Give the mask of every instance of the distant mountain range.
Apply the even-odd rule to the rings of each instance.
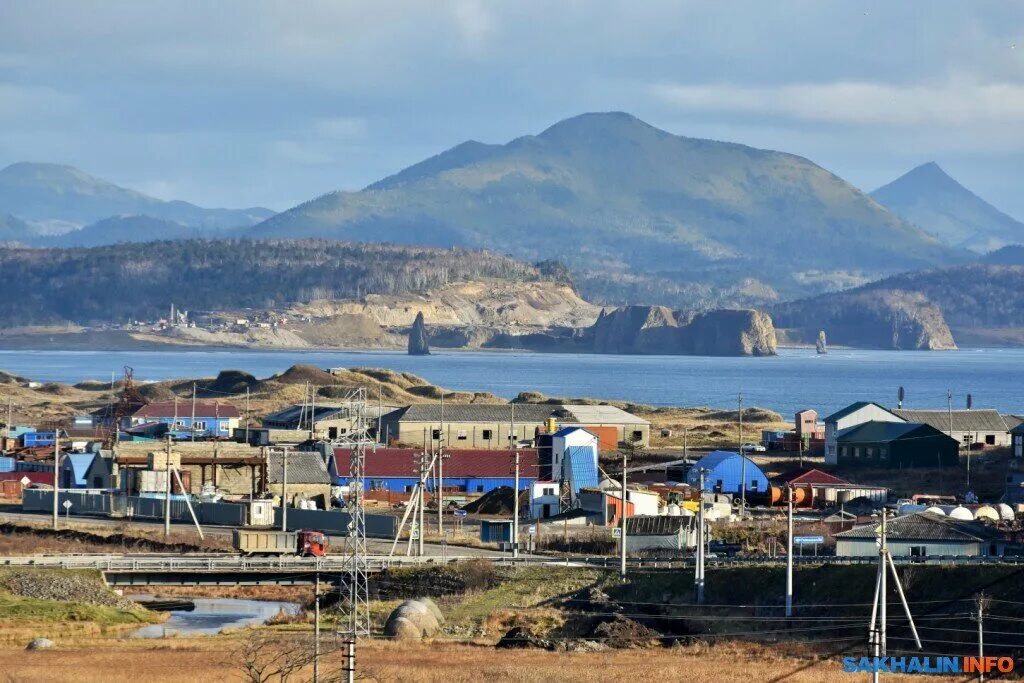
[[[984,253],[1006,245],[1024,243],[1024,224],[997,209],[961,185],[933,161],[917,167],[890,183],[873,192],[871,196],[884,206],[907,219],[949,246],[968,249],[978,253]]]
[[[55,164],[20,162],[0,170],[0,213],[15,217],[28,227],[30,233],[23,236],[23,241],[32,242],[37,236],[61,234],[113,217],[142,215],[194,228],[213,231],[252,225],[273,215],[272,211],[262,208],[234,209],[204,208],[182,201],[164,201],[114,184],[69,166]],[[12,239],[9,229],[2,239]]]
[[[356,192],[332,192],[270,218],[248,231],[252,237],[322,237],[492,249],[530,260],[557,259],[569,264],[585,296],[615,304],[636,296],[661,297],[660,303],[693,307],[722,305],[722,292],[742,295],[750,303],[822,291],[903,270],[961,261],[967,257],[887,209],[839,177],[801,157],[734,144],[675,136],[624,113],[584,114],[556,124],[538,135],[521,137],[501,146],[469,141]]]

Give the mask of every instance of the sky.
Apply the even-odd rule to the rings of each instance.
[[[23,160],[63,163],[165,199],[184,199],[206,206],[286,208],[333,190],[361,187],[470,138],[497,144],[542,130],[559,120],[588,111],[626,111],[675,134],[739,142],[803,155],[869,192],[922,162],[936,161],[971,190],[1024,221],[1024,2],[910,0],[636,2],[425,0],[418,2],[129,0],[77,1],[3,0],[0,4],[0,166]]]

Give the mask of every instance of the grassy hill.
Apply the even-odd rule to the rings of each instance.
[[[748,304],[821,291],[854,272],[863,277],[955,261],[963,257],[886,209],[837,176],[801,157],[736,144],[674,136],[623,113],[588,114],[562,121],[538,135],[518,138],[502,146],[468,141],[356,192],[332,192],[269,219],[250,230],[257,237],[324,237],[362,240],[369,234],[382,241],[492,249],[534,261],[553,257],[567,262],[585,295],[604,302],[655,303],[694,308],[741,301]]]
[[[0,301],[0,318],[21,326],[65,321],[86,322],[122,322],[128,319],[153,319],[164,315],[172,302],[192,310],[230,310],[244,308],[271,308],[318,299],[358,298],[368,294],[393,294],[424,291],[453,282],[486,278],[531,281],[543,279],[538,268],[506,257],[480,251],[312,240],[184,240],[75,249],[0,249],[0,278],[5,284],[5,295]]]
[[[892,182],[871,193],[878,202],[917,225],[949,246],[969,249],[981,253],[1012,243],[1024,242],[1024,224],[1003,213],[963,186],[949,175],[933,161],[914,169]]]

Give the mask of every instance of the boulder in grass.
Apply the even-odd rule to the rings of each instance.
[[[414,600],[407,600],[400,604],[392,614],[392,616],[407,619],[419,628],[424,637],[429,637],[435,635],[440,628],[439,624],[431,611],[421,602]]]
[[[417,601],[423,604],[432,614],[439,625],[443,625],[445,621],[443,614],[435,602],[429,597],[425,597],[423,598],[419,598]]]
[[[386,637],[396,640],[418,640],[422,638],[422,633],[420,629],[409,620],[403,617],[397,617],[393,616],[385,623],[384,633]]]
[[[38,650],[49,649],[55,647],[55,642],[46,638],[35,638],[26,647],[27,650]]]

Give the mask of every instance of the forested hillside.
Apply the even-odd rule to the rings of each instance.
[[[0,249],[0,279],[4,284],[4,296],[0,298],[0,319],[8,326],[72,321],[80,323],[121,322],[130,319],[150,319],[164,315],[172,302],[184,310],[227,310],[241,308],[269,308],[318,299],[357,298],[369,293],[391,294],[421,292],[449,283],[484,278],[534,281],[543,278],[536,267],[507,257],[480,251],[312,240],[184,240],[73,249]]]

